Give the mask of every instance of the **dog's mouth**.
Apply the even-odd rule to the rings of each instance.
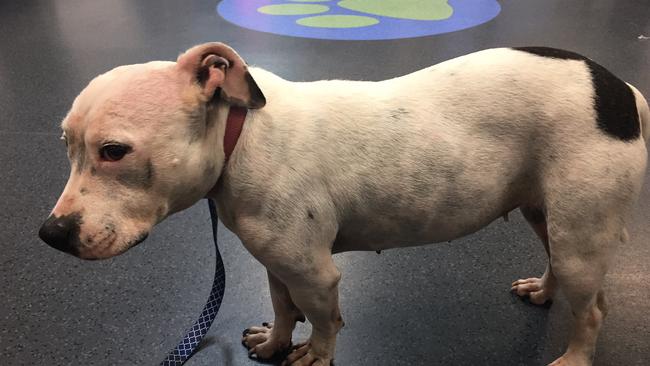
[[[116,253],[112,253],[108,255],[103,255],[107,252],[103,252],[99,255],[79,252],[74,254],[82,259],[92,261],[106,259],[119,255],[136,246],[146,240],[149,234],[148,232],[141,232],[137,237],[126,244],[123,249]]]
[[[148,232],[143,232],[134,240],[129,243],[128,247],[131,248],[136,246],[146,240],[149,234]]]

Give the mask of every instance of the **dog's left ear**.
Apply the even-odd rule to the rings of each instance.
[[[262,108],[266,103],[265,97],[249,72],[243,59],[230,47],[222,43],[213,42],[199,45],[189,49],[178,57],[176,66],[183,72],[189,73],[190,77],[201,86],[202,94],[210,101],[220,89],[220,97],[232,105],[254,109]]]

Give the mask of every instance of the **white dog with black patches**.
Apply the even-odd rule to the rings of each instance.
[[[60,198],[39,234],[48,244],[85,259],[114,257],[143,240],[155,224],[206,196],[216,200],[222,221],[267,269],[275,315],[274,325],[248,328],[242,342],[261,360],[282,353],[288,366],[329,365],[334,356],[336,336],[343,323],[338,306],[338,284],[341,277],[331,254],[351,250],[378,250],[446,241],[472,233],[518,207],[541,239],[550,258],[544,276],[515,281],[511,290],[539,305],[547,302],[561,289],[569,300],[575,320],[567,351],[551,365],[591,365],[600,325],[607,312],[602,283],[615,248],[627,238],[625,222],[640,192],[647,161],[646,141],[650,135],[650,112],[642,94],[590,60],[569,52],[546,48],[492,49],[457,58],[402,77],[379,82],[344,81],[290,82],[262,69],[250,68],[229,46],[210,42],[188,50],[174,62],[157,62],[119,67],[95,78],[78,96],[62,125],[73,170]],[[295,323],[307,316],[313,327],[310,339],[288,352]]]

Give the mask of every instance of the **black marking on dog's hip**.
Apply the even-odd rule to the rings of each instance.
[[[585,62],[589,68],[594,89],[594,108],[597,114],[597,125],[603,132],[612,137],[625,141],[634,140],[640,138],[640,123],[634,93],[626,83],[618,78],[604,67],[585,57],[576,53],[558,49],[543,47],[519,47],[513,49],[545,57],[569,60],[580,60]]]
[[[141,189],[148,189],[152,187],[153,183],[153,179],[155,175],[155,169],[151,160],[148,160],[144,168],[138,167],[132,168],[118,175],[117,178],[118,182],[119,182],[125,186],[132,188]]]
[[[573,52],[560,49],[553,48],[547,47],[515,47],[512,49],[533,54],[544,57],[560,59],[567,60],[580,60],[584,61],[589,59],[579,54]]]

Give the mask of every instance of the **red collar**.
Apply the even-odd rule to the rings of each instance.
[[[231,106],[229,112],[226,123],[223,145],[225,156],[225,160],[228,160],[234,149],[240,136],[247,113],[247,109],[242,107]]]

